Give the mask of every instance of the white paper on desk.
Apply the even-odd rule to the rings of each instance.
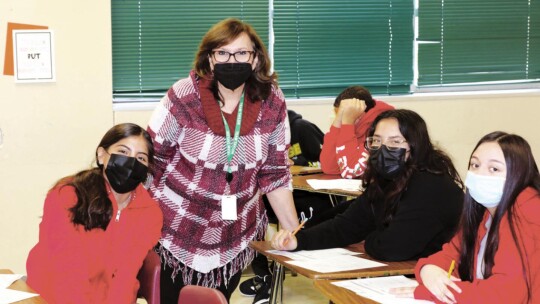
[[[381,263],[370,260],[348,255],[341,255],[337,257],[318,259],[314,259],[295,261],[287,261],[283,263],[285,263],[294,265],[317,272],[324,273],[344,271],[377,267],[386,266],[386,264]]]
[[[358,252],[354,252],[344,248],[329,248],[331,249],[311,250],[304,250],[295,252],[276,250],[267,250],[268,253],[270,253],[287,257],[293,260],[305,260],[314,259],[335,258],[341,255],[357,255],[363,253]]]
[[[8,289],[0,289],[0,304],[7,304],[16,302],[33,297],[38,296],[38,294],[30,293],[27,292]]]
[[[0,274],[0,289],[4,289],[8,287],[14,282],[19,279],[23,277],[23,275],[21,274]]]
[[[401,276],[389,276],[387,277],[365,278],[361,279],[347,280],[335,282],[331,283],[337,286],[348,289],[363,297],[368,298],[383,304],[409,304],[434,303],[430,301],[418,300],[411,298],[399,298],[389,293],[390,288],[405,287],[415,287],[419,284],[414,280]]]
[[[329,180],[313,179],[308,179],[307,182],[312,188],[317,190],[320,189],[336,189],[348,191],[360,191],[361,187],[362,179],[333,179]]]

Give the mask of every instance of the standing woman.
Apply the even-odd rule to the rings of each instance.
[[[164,213],[164,226],[157,250],[162,257],[161,296],[162,303],[177,303],[179,291],[184,285],[199,285],[217,288],[229,299],[240,280],[241,272],[253,259],[254,251],[248,247],[250,241],[263,239],[267,225],[267,219],[261,197],[265,193],[282,226],[293,230],[298,224],[291,191],[291,177],[288,167],[288,127],[284,97],[276,82],[276,75],[270,72],[270,61],[264,45],[251,26],[237,19],[226,19],[213,26],[203,37],[194,62],[194,69],[188,77],[175,83],[163,98],[153,114],[148,129],[156,149],[154,178],[151,191]]]
[[[540,175],[529,145],[521,136],[501,132],[495,132],[485,135],[473,150],[465,183],[467,190],[465,198],[460,231],[440,252],[419,261],[416,267],[416,277],[420,283],[415,292],[415,297],[445,303],[540,303],[540,259],[538,251],[540,247]],[[447,272],[453,260],[457,264],[451,277]]]
[[[145,257],[158,241],[162,225],[162,212],[141,183],[145,181],[153,158],[153,146],[148,133],[138,125],[127,123],[114,126],[104,135],[96,150],[96,167],[62,179],[48,192],[45,202],[38,243],[30,252],[27,261],[28,284],[42,296],[48,303],[78,303],[82,304],[105,303],[135,303],[139,284],[136,277]]]

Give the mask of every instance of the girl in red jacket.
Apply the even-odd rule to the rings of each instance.
[[[148,169],[153,159],[153,145],[147,132],[137,125],[128,123],[115,126],[107,132],[96,149],[97,167],[80,172],[72,176],[61,179],[48,193],[45,201],[42,221],[40,225],[39,242],[31,251],[27,260],[28,284],[40,294],[49,303],[135,303],[139,283],[136,276],[148,251],[158,243],[162,225],[162,213],[156,202],[151,198],[141,183],[146,180]]]
[[[416,267],[416,277],[420,284],[414,292],[415,298],[431,300],[440,303],[540,303],[540,258],[538,252],[540,244],[540,175],[529,145],[524,139],[519,136],[502,132],[493,132],[483,137],[473,151],[465,184],[467,188],[461,222],[461,231],[439,252],[419,261]],[[456,263],[455,270],[450,272],[452,261]]]

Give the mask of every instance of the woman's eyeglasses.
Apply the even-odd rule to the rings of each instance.
[[[367,137],[365,143],[365,147],[370,150],[374,151],[378,150],[384,145],[390,150],[394,151],[403,148],[403,144],[407,142],[405,139],[401,138],[390,138],[383,142],[381,138],[375,137]]]
[[[229,61],[231,56],[233,56],[236,61],[236,62],[243,63],[248,62],[251,58],[251,56],[256,52],[252,51],[240,51],[232,53],[230,53],[226,51],[220,50],[216,50],[218,51],[212,51],[213,58],[219,63],[225,63]]]

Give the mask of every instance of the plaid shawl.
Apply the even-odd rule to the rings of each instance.
[[[169,90],[155,110],[150,121],[148,130],[153,139],[155,148],[155,168],[150,192],[160,205],[164,216],[164,224],[159,248],[162,258],[174,269],[173,278],[180,271],[186,284],[197,274],[202,286],[217,287],[223,278],[227,282],[230,277],[247,266],[253,258],[255,252],[247,246],[251,240],[262,239],[266,229],[267,219],[260,195],[282,187],[292,188],[287,162],[287,149],[289,144],[288,127],[286,120],[286,107],[282,93],[278,88],[273,88],[272,93],[267,100],[260,102],[260,110],[243,120],[237,149],[231,162],[233,178],[229,186],[225,178],[227,167],[226,146],[222,122],[215,124],[215,119],[221,120],[218,102],[201,102],[201,98],[214,98],[203,80],[192,71],[189,77],[176,82]],[[230,193],[236,194],[238,221],[221,220],[221,199],[230,185]],[[214,106],[219,110],[209,109],[208,105]],[[246,96],[245,108],[250,103]],[[215,130],[216,126],[221,124],[221,130]],[[245,129],[244,124],[253,126]]]

